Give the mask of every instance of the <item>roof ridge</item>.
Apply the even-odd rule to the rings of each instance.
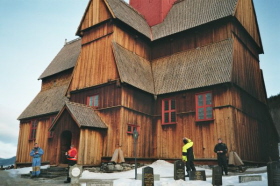
[[[76,38],[72,40],[67,42],[67,39],[65,39],[65,43],[64,46],[70,44],[71,44],[79,40],[81,40],[81,38],[79,37],[77,38]]]
[[[65,101],[67,105],[67,103],[70,104],[74,105],[88,108],[92,109],[93,108],[85,104],[74,102],[67,100]]]

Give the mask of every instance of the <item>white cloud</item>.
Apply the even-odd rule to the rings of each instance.
[[[19,122],[20,121],[16,120],[15,112],[11,109],[7,107],[3,106],[1,106],[0,109],[0,116],[1,114],[0,121],[0,142],[5,143],[11,143],[15,145],[16,145],[18,139],[19,129]]]
[[[4,143],[0,141],[0,148],[1,146],[0,154],[0,158],[10,158],[14,156],[16,156],[16,154],[17,146],[14,144],[8,143]]]

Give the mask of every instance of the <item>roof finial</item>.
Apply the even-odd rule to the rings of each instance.
[[[67,39],[65,39],[65,41],[64,45],[68,44],[67,43]]]

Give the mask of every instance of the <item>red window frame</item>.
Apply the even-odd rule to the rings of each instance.
[[[139,126],[135,124],[127,124],[127,133],[129,134],[133,134],[133,131],[136,129],[139,134],[140,132],[140,126]]]
[[[99,104],[99,96],[97,93],[96,95],[88,96],[87,99],[87,105],[94,108],[98,108]]]
[[[166,98],[168,99],[163,99],[162,102],[162,125],[176,124],[177,123],[176,110],[176,102],[174,98]]]
[[[36,140],[36,134],[38,126],[38,120],[32,120],[30,123],[30,131],[29,140]]]
[[[51,118],[50,116],[50,123],[49,121],[50,125],[49,123],[49,129],[51,127],[53,122],[55,118],[53,115]],[[54,131],[48,131],[48,138],[53,138],[54,135],[53,134]]]
[[[204,93],[199,93],[195,95],[196,111],[196,121],[207,121],[212,120],[214,119],[213,114],[213,96],[212,92],[202,92]]]

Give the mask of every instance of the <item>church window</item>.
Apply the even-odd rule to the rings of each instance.
[[[213,120],[213,110],[212,97],[212,93],[210,92],[206,92],[204,93],[196,94],[195,98],[196,100],[196,121],[202,121]]]
[[[175,99],[169,99],[171,98],[162,100],[162,123],[163,125],[168,124],[176,124],[176,104]]]

